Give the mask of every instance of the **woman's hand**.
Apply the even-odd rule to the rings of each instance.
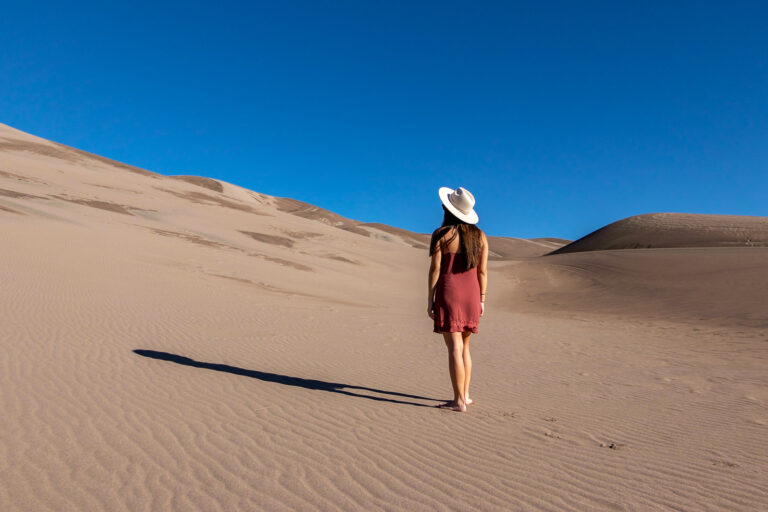
[[[481,317],[484,316],[485,303],[483,302],[481,302],[481,311],[480,315]]]
[[[432,301],[429,301],[428,304],[427,312],[430,319],[434,319],[434,305]]]

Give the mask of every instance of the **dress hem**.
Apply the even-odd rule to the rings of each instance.
[[[457,324],[444,325],[446,326],[435,325],[433,331],[434,333],[457,332],[471,332],[474,334],[478,333],[478,325]]]

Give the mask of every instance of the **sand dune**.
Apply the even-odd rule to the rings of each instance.
[[[689,323],[768,328],[768,248],[723,247],[719,248],[692,248],[598,251],[555,255],[508,266],[501,271],[520,282],[510,293],[510,302],[505,305],[512,310],[546,311],[551,314],[575,312],[650,319],[664,319]]]
[[[768,247],[768,218],[730,215],[712,215],[669,213],[656,213],[635,216],[617,221],[593,232],[580,239],[555,250],[553,254],[588,251],[647,248],[699,247]]]
[[[537,304],[547,310],[620,314],[728,325],[768,328],[768,313],[764,306],[768,301],[768,217],[663,213],[640,215],[614,222],[578,240],[553,251],[547,256],[507,270],[524,284],[518,290],[527,290],[515,299],[515,307]]]
[[[273,198],[273,203],[281,211],[290,213],[307,219],[316,220],[341,229],[365,236],[370,236],[392,242],[399,242],[418,249],[427,249],[430,242],[431,234],[415,233],[407,230],[378,223],[365,223],[351,220],[329,211],[303,202],[285,198]],[[489,236],[493,249],[488,256],[492,260],[509,260],[541,256],[570,242],[566,240],[552,238],[526,239]]]
[[[224,189],[222,182],[214,179],[203,177],[197,176],[180,175],[176,176],[171,176],[172,178],[184,181],[190,183],[218,192],[223,193]]]
[[[267,196],[215,179],[161,175],[75,150],[0,125],[0,284],[0,411],[0,511],[123,510],[530,510],[535,511],[762,510],[768,502],[768,393],[765,297],[766,249],[742,247],[594,251],[538,257],[565,242],[560,240],[491,240],[498,259],[491,263],[488,310],[474,344],[473,405],[467,414],[444,412],[431,407],[450,396],[443,341],[432,333],[423,298],[428,261],[423,236],[382,225],[359,223],[305,203]]]
[[[570,242],[563,239],[549,238],[526,239],[506,237],[489,236],[489,244],[492,248],[489,254],[490,261],[503,260],[514,260],[531,258],[543,255]],[[357,226],[371,229],[372,236],[391,241],[399,240],[415,248],[426,250],[429,246],[431,235],[415,233],[402,229],[377,223],[362,223]]]

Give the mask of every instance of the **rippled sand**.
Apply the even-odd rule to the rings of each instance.
[[[488,312],[473,343],[473,404],[466,415],[433,408],[450,396],[445,348],[426,317],[424,295],[427,265],[423,236],[379,225],[357,223],[303,203],[274,198],[211,179],[163,176],[57,145],[0,125],[0,312],[0,511],[124,510],[531,510],[535,511],[762,510],[768,502],[768,311],[768,249],[750,247],[595,251],[540,257],[564,241],[494,239],[497,254],[491,265]]]

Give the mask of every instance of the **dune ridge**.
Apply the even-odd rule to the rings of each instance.
[[[708,247],[768,247],[768,217],[760,217],[729,215],[716,215],[673,213],[654,213],[634,216],[617,221],[599,229],[571,243],[553,250],[551,254],[604,250],[659,248]]]

